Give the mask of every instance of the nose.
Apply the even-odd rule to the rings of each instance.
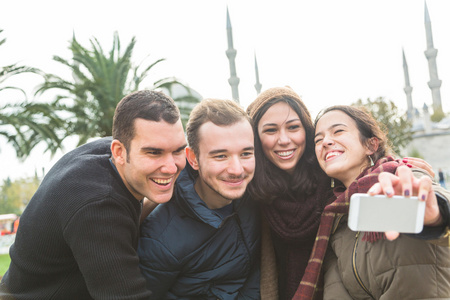
[[[232,157],[229,161],[228,163],[227,172],[232,175],[240,176],[243,172],[243,167],[239,158],[237,157]]]
[[[290,143],[290,139],[288,135],[283,131],[281,131],[279,135],[278,142],[279,145],[286,145]]]
[[[328,135],[325,135],[322,141],[322,145],[325,146],[330,146],[334,144],[334,140]]]
[[[178,168],[176,164],[176,161],[173,155],[172,154],[168,154],[164,159],[164,160],[162,163],[161,172],[165,174],[175,174],[178,170]]]

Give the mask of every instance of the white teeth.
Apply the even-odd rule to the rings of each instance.
[[[155,182],[155,183],[164,185],[169,184],[172,180],[172,178],[168,178],[170,179],[153,179],[151,180]]]
[[[277,153],[277,155],[285,157],[291,155],[294,151],[292,150],[290,151],[275,152]]]
[[[327,160],[330,158],[341,155],[341,153],[339,152],[331,152],[327,153],[327,154],[325,158]]]

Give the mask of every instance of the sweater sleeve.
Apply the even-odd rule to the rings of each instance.
[[[139,260],[133,244],[137,245],[138,231],[138,214],[129,203],[122,203],[108,199],[99,199],[80,208],[68,221],[63,231],[64,237],[72,251],[78,265],[73,268],[79,268],[85,281],[91,296],[96,299],[149,299],[151,293],[146,289],[145,280],[139,271]]]
[[[179,264],[178,260],[173,256],[169,249],[168,249],[158,241],[149,237],[141,237],[139,243],[138,250],[138,254],[140,261],[139,267],[146,280],[147,288],[152,291],[152,295],[151,299],[167,299],[167,294],[176,281],[177,277],[180,273]]]
[[[425,226],[422,232],[418,234],[407,234],[412,237],[429,241],[440,246],[445,246],[450,247],[450,238],[449,240],[450,232],[450,192],[442,187],[440,185],[433,181],[433,185],[432,187],[436,195],[440,212],[442,216],[444,221],[442,226],[435,227]],[[423,176],[430,176],[426,172],[420,169],[413,169],[413,173],[416,178],[419,178]]]

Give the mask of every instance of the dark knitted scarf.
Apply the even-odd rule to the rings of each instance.
[[[307,196],[299,196],[295,199],[284,198],[280,197],[270,204],[261,206],[272,231],[278,239],[282,240],[286,246],[287,264],[284,276],[286,280],[285,292],[287,299],[291,299],[295,292],[303,276],[319,226],[321,213],[331,195],[331,191],[328,177],[324,174],[317,179],[319,184],[314,194]]]
[[[314,246],[305,273],[299,286],[292,300],[298,300],[313,299],[316,288],[318,284],[321,270],[332,228],[335,217],[340,214],[348,214],[350,197],[355,193],[366,193],[372,185],[378,182],[378,175],[382,172],[387,172],[394,173],[400,164],[391,157],[380,158],[375,165],[364,170],[347,189],[335,190],[336,199],[330,204],[326,206],[322,214],[319,228]]]

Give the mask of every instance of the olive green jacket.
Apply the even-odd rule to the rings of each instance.
[[[382,240],[372,243],[362,240],[364,233],[351,231],[347,225],[347,215],[339,215],[335,220],[333,231],[324,263],[324,273],[325,279],[324,300],[337,299],[341,300],[352,299],[379,299],[383,300],[400,299],[450,299],[450,261],[449,228],[441,229],[437,240],[423,240],[418,236],[402,234],[394,241]],[[434,190],[444,202],[450,200],[450,193],[438,185],[434,185]],[[425,227],[424,231],[431,229]],[[415,171],[415,176],[419,176]]]

